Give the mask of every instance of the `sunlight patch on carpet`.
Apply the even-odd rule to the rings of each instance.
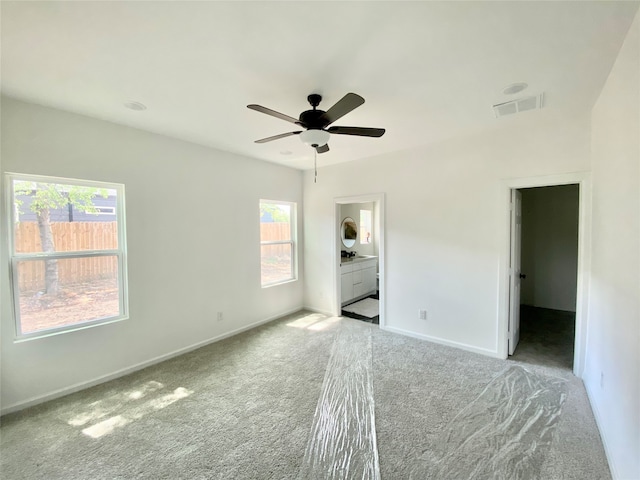
[[[135,389],[112,395],[102,400],[90,403],[87,411],[76,414],[66,422],[71,426],[80,427],[91,424],[81,430],[84,435],[96,439],[112,433],[117,429],[125,426],[155,411],[161,410],[174,403],[195,393],[183,387],[178,387],[170,393],[162,394],[161,390],[166,386],[160,382],[150,381]]]
[[[306,315],[291,322],[286,324],[287,326],[302,329],[317,331],[325,330],[339,322],[343,318],[339,317],[327,317],[326,315],[318,313],[315,313]]]
[[[86,424],[105,417],[123,408],[128,402],[141,399],[165,387],[162,383],[155,381],[149,381],[134,389],[112,395],[104,399],[89,404],[86,410],[76,414],[71,418],[67,420],[68,424],[74,426],[82,426]]]

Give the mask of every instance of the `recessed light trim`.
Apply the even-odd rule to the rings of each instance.
[[[142,103],[134,101],[129,101],[124,103],[124,107],[131,110],[136,111],[143,111],[147,109],[146,105],[142,104]]]
[[[520,92],[524,90],[528,87],[528,84],[524,82],[517,82],[519,83],[514,83],[507,86],[503,89],[503,93],[506,95],[512,95]]]

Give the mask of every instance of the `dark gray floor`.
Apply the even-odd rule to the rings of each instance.
[[[359,315],[355,313],[342,310],[341,313],[342,316],[359,320],[369,323],[375,324],[379,324],[379,315],[371,318],[365,316]],[[368,297],[368,298],[379,299],[379,291],[377,293]],[[355,301],[351,303],[356,303]]]
[[[526,363],[572,370],[573,364],[575,333],[575,313],[522,305],[520,312],[520,341],[514,353],[509,359]]]

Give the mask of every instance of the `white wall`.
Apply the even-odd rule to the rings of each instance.
[[[320,168],[317,185],[313,183],[313,175],[307,171],[304,178],[305,230],[305,305],[320,311],[332,312],[332,296],[335,289],[335,272],[330,268],[335,242],[333,237],[334,198],[381,192],[386,193],[385,222],[386,327],[392,330],[497,356],[500,260],[504,245],[504,213],[508,201],[504,179],[582,171],[589,169],[589,113],[568,118],[559,117],[551,108],[496,120],[496,129],[442,143],[432,147]],[[418,309],[427,309],[427,322],[418,319]]]
[[[38,174],[123,183],[126,190],[130,320],[122,322],[21,343],[14,343],[6,255],[6,228],[3,210],[0,280],[1,284],[2,406],[5,411],[24,403],[76,385],[91,381],[300,308],[302,304],[302,281],[264,289],[260,287],[259,198],[298,202],[300,239],[302,243],[302,198],[301,175],[298,171],[82,116],[2,98],[2,171]],[[216,311],[224,312],[224,321],[216,322]]]
[[[615,479],[640,479],[640,251],[640,42],[640,16],[637,15],[608,79],[592,112],[592,170],[593,192],[591,280],[591,290],[589,298],[589,325],[584,380],[592,403]]]
[[[521,304],[544,308],[576,312],[578,244],[579,189],[578,185],[558,186],[522,189],[522,238],[521,271],[528,276],[521,281]]]

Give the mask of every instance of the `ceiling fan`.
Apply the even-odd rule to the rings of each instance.
[[[319,154],[329,151],[328,142],[331,134],[350,135],[372,137],[380,137],[385,133],[385,129],[379,128],[373,128],[338,126],[328,126],[337,120],[361,105],[365,102],[364,98],[354,93],[348,93],[327,111],[320,110],[316,108],[323,98],[318,94],[312,94],[306,97],[312,108],[301,113],[298,119],[259,105],[253,104],[247,105],[248,108],[295,124],[306,129],[281,134],[257,140],[254,143],[264,143],[294,135],[300,135],[301,140],[315,149]]]

